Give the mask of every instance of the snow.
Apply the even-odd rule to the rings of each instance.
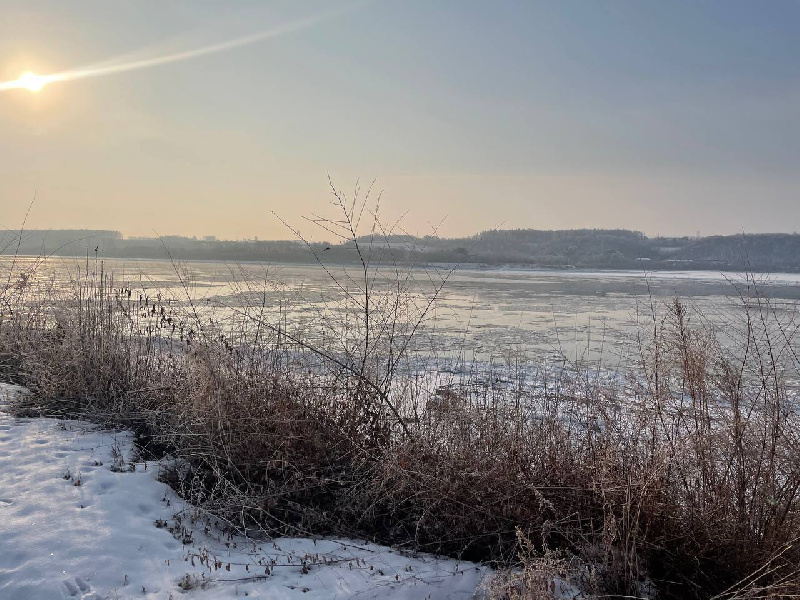
[[[347,598],[394,600],[464,600],[481,596],[482,583],[490,573],[488,567],[425,555],[413,555],[365,542],[351,540],[286,538],[259,541],[224,535],[195,508],[181,501],[168,486],[158,481],[159,462],[136,462],[130,433],[102,431],[86,422],[14,418],[2,411],[14,394],[24,393],[24,389],[0,383],[0,599],[9,600],[199,599],[256,598],[277,600]]]

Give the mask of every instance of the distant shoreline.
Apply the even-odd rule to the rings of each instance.
[[[117,231],[68,230],[38,230],[0,233],[0,254],[16,254],[34,256],[59,256],[94,259],[96,247],[99,256],[107,259],[205,261],[236,263],[258,263],[315,264],[315,257],[326,264],[357,264],[356,243],[373,264],[421,265],[483,269],[564,270],[704,271],[776,273],[800,273],[800,234],[770,234],[669,238],[649,238],[640,232],[624,230],[586,230],[555,231],[523,230],[488,231],[466,238],[442,238],[409,236],[361,237],[340,243],[324,241],[260,240],[231,241],[168,236],[157,238],[125,238]]]
[[[652,272],[667,273],[695,272],[712,273],[752,273],[776,275],[800,275],[800,268],[793,270],[747,269],[732,267],[691,265],[671,266],[657,265],[648,265],[649,268],[631,268],[604,266],[591,267],[587,266],[553,266],[518,263],[495,264],[474,262],[454,263],[417,263],[406,262],[398,264],[404,267],[421,268],[434,268],[442,270],[475,271],[510,271],[536,273],[569,273],[577,275],[584,273],[617,273],[645,275]],[[225,264],[261,265],[310,267],[319,267],[319,262],[306,260],[235,259],[215,258],[185,258],[173,255],[174,262],[204,264],[216,263]],[[170,257],[110,256],[99,255],[96,260],[131,261],[146,263],[170,262]],[[66,259],[84,262],[88,256],[73,254],[55,254],[44,256],[40,254],[20,253],[15,257],[28,260],[44,258],[49,260]],[[330,266],[361,266],[356,262],[338,261],[324,264]],[[0,260],[13,258],[16,254],[0,252]],[[88,258],[90,262],[94,262],[95,258],[91,253]],[[379,264],[392,264],[387,261]]]

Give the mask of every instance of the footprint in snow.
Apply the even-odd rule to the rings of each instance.
[[[63,581],[64,586],[69,597],[74,598],[78,598],[81,600],[101,600],[100,594],[92,593],[91,587],[84,580],[79,577],[75,577],[74,579],[67,579]]]
[[[68,594],[72,597],[76,597],[80,591],[77,585],[71,580],[68,579],[63,581],[64,586],[66,589]]]

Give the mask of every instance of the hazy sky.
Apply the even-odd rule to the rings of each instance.
[[[308,25],[256,43],[180,62],[46,85],[38,94],[19,88],[0,91],[0,226],[17,228],[35,191],[38,195],[28,227],[120,229],[127,234],[214,234],[227,238],[290,237],[271,210],[295,223],[311,212],[329,212],[327,174],[346,190],[376,177],[387,219],[405,213],[406,230],[421,234],[446,217],[441,233],[451,237],[497,226],[542,228],[623,227],[663,234],[800,231],[800,1],[570,1],[377,0],[356,5],[330,2],[179,0],[160,2],[89,0],[0,0],[0,81],[16,80],[26,70],[46,75],[104,63],[108,67],[179,53],[300,22]]]

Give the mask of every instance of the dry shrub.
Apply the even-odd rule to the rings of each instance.
[[[580,591],[569,583],[570,575],[579,574],[580,570],[574,560],[552,551],[539,552],[535,546],[521,531],[517,531],[519,550],[518,556],[519,564],[514,568],[504,568],[498,571],[496,575],[487,582],[485,591],[487,600],[550,600],[575,594]]]

